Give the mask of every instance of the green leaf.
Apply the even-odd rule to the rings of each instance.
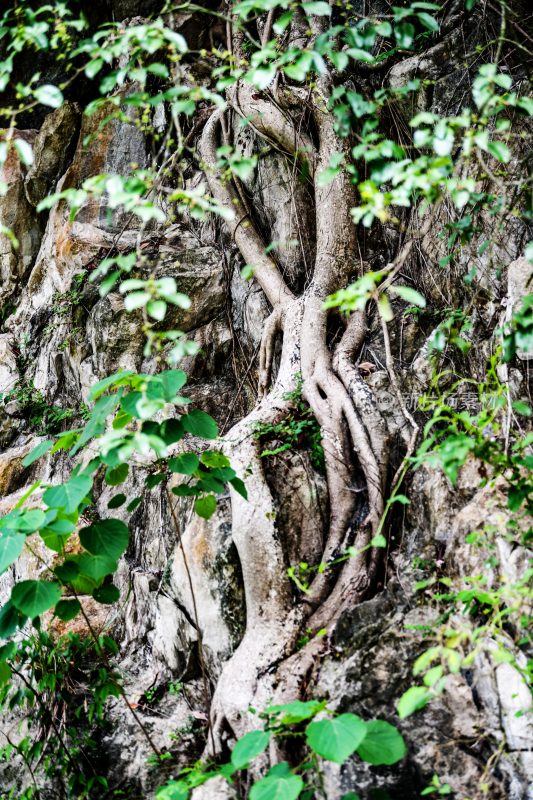
[[[276,67],[272,63],[249,71],[247,75],[248,79],[252,82],[254,86],[260,90],[266,89],[274,79],[276,74]]]
[[[127,311],[132,311],[140,308],[146,305],[151,299],[151,295],[147,292],[141,291],[133,292],[127,295],[124,300],[124,306]]]
[[[23,550],[26,539],[25,535],[14,531],[9,530],[0,534],[0,575],[17,560]]]
[[[216,439],[219,434],[218,426],[214,419],[209,415],[201,410],[195,409],[186,414],[181,417],[181,421],[185,430],[192,435],[207,439]]]
[[[54,443],[50,440],[46,440],[41,442],[26,455],[22,462],[22,466],[26,467],[30,466],[33,462],[37,460],[50,450]]]
[[[120,597],[120,593],[117,587],[111,584],[94,589],[92,596],[98,602],[102,604],[114,604]]]
[[[294,15],[294,11],[287,11],[280,16],[278,20],[274,23],[273,28],[274,32],[279,35],[285,30],[291,21]]]
[[[199,489],[193,486],[184,485],[184,484],[172,488],[172,493],[179,497],[192,496],[197,496],[201,493]]]
[[[517,100],[517,107],[524,109],[530,116],[533,116],[533,98],[529,97],[522,97]]]
[[[135,374],[132,370],[125,370],[107,377],[97,382],[89,391],[89,401],[94,401],[109,388],[127,384],[129,378]]]
[[[42,527],[46,524],[47,516],[41,509],[30,509],[22,513],[13,526],[17,530],[27,534],[35,531]],[[55,511],[50,513],[55,514]]]
[[[18,628],[22,628],[28,616],[23,615],[13,604],[11,600],[9,600],[0,610],[0,638],[6,639],[14,634]]]
[[[77,562],[72,560],[68,560],[54,568],[54,572],[60,581],[66,584],[76,579],[79,574],[79,568]]]
[[[438,33],[440,29],[439,24],[435,18],[429,14],[424,12],[417,12],[417,17],[422,24],[428,29],[433,32]]]
[[[146,307],[148,315],[157,321],[162,321],[166,315],[167,309],[167,304],[162,300],[152,300],[148,302]]]
[[[316,701],[318,700],[304,701],[297,700],[286,704],[276,705],[267,707],[266,712],[270,715],[282,716],[278,722],[284,726],[298,723],[313,717],[326,706],[326,701]]]
[[[180,420],[172,418],[164,421],[160,427],[160,435],[166,445],[173,444],[182,439],[184,434],[184,428]]]
[[[208,519],[216,512],[216,498],[214,495],[210,494],[196,500],[194,504],[194,510],[202,518]]]
[[[306,729],[307,744],[316,753],[327,760],[339,763],[343,763],[356,750],[363,740],[366,734],[366,727],[364,721],[355,715],[347,713],[331,719],[311,722]]]
[[[43,613],[57,603],[61,596],[61,588],[59,584],[54,582],[37,580],[26,580],[16,584],[12,589],[11,600],[14,606],[23,614],[30,618],[36,617]]]
[[[378,312],[385,322],[390,322],[394,317],[394,315],[388,298],[385,293],[381,293],[378,298],[377,303],[378,308]]]
[[[5,661],[0,661],[0,686],[6,683],[11,678],[12,672],[11,668],[9,666]]]
[[[198,456],[193,453],[183,453],[168,460],[168,467],[173,472],[182,474],[191,475],[199,468],[200,464]]]
[[[248,499],[248,495],[246,487],[242,479],[238,477],[235,477],[230,480],[231,484],[236,491],[246,500]]]
[[[63,621],[67,622],[75,618],[81,610],[81,605],[77,599],[73,599],[71,600],[60,600],[55,607],[54,611],[54,615]]]
[[[59,108],[63,103],[63,94],[59,88],[50,84],[44,84],[36,89],[34,93],[36,100],[42,104],[54,108]]]
[[[86,76],[91,79],[95,77],[100,70],[104,64],[103,59],[97,58],[87,64],[84,71]]]
[[[223,468],[230,467],[230,460],[221,451],[208,451],[201,452],[200,460],[205,466],[213,468]]]
[[[186,53],[188,49],[188,46],[185,38],[181,34],[171,30],[171,29],[165,27],[164,32],[165,38],[173,45],[177,52],[182,53]]]
[[[159,788],[156,793],[156,800],[188,800],[189,796],[189,789],[188,784],[183,781],[169,781],[167,784]]]
[[[373,63],[375,60],[374,56],[370,53],[360,48],[349,48],[346,52],[347,55],[356,60],[361,61],[367,63]]]
[[[531,409],[527,402],[521,400],[517,400],[512,403],[512,407],[515,412],[520,415],[526,417],[531,417],[532,413]]]
[[[389,505],[395,502],[398,502],[403,505],[407,505],[411,502],[407,496],[403,494],[397,494],[393,496],[387,501],[388,506]]]
[[[313,62],[313,54],[309,51],[302,51],[296,56],[294,64],[285,66],[284,71],[289,79],[301,82],[305,80],[310,69],[311,69]]]
[[[129,539],[129,532],[127,527],[121,520],[111,518],[94,523],[90,526],[81,530],[79,535],[81,543],[85,549],[94,555],[102,555],[114,560],[117,560],[127,548]]]
[[[322,0],[318,0],[315,2],[306,2],[302,3],[302,7],[304,11],[308,16],[312,15],[319,16],[330,16],[332,12],[331,13],[331,8],[328,3]]]
[[[122,463],[115,467],[108,468],[105,474],[105,482],[109,485],[114,486],[118,485],[122,483],[126,480],[129,471],[129,467],[127,463]]]
[[[424,308],[426,305],[426,301],[423,295],[411,287],[392,285],[389,290],[397,295],[402,299],[411,304]]]
[[[304,787],[303,779],[300,776],[292,774],[286,762],[282,762],[269,770],[266,777],[255,783],[251,788],[249,796],[250,800],[296,800]]]
[[[50,507],[59,508],[63,508],[67,514],[77,511],[79,506],[89,492],[92,486],[92,480],[90,476],[82,474],[71,478],[66,483],[50,487],[44,492],[43,499],[46,504]]]
[[[163,482],[167,478],[166,473],[162,472],[158,472],[160,473],[156,473],[146,476],[145,483],[148,488],[151,489]]]
[[[498,141],[489,141],[487,144],[487,151],[494,157],[499,161],[503,163],[509,163],[511,156],[510,151],[508,147],[504,142]]]
[[[407,749],[403,738],[397,729],[392,725],[385,721],[379,720],[372,720],[366,723],[366,734],[364,739],[357,749],[357,752],[361,759],[373,765],[389,765],[395,763],[400,760],[405,756]]]
[[[180,389],[184,386],[187,381],[187,374],[181,370],[168,370],[161,373],[157,376],[163,386],[164,395],[166,402],[172,402]]]
[[[428,703],[430,696],[430,692],[426,687],[418,686],[412,686],[401,697],[397,704],[398,717],[402,720],[416,711],[422,709]]]
[[[0,647],[0,661],[4,661],[6,660],[15,658],[17,651],[17,645],[13,642],[9,642],[4,645]]]
[[[33,151],[31,144],[27,142],[23,139],[14,139],[14,146],[19,156],[20,161],[26,166],[30,166],[33,162],[34,158]]]
[[[105,555],[98,554],[98,555],[83,554],[76,559],[81,574],[97,581],[115,572],[117,568],[117,561]]]
[[[142,497],[136,497],[129,503],[127,507],[127,511],[131,513],[132,512],[142,503]]]
[[[268,745],[271,738],[271,733],[267,731],[257,730],[246,734],[236,742],[231,754],[231,761],[236,770],[245,769],[251,761],[265,750]]]
[[[107,505],[108,509],[115,509],[122,506],[126,501],[126,495],[120,493],[111,498]]]
[[[415,29],[413,24],[411,23],[402,22],[394,27],[394,34],[399,48],[405,49],[409,49],[413,43],[415,35]]]
[[[138,391],[133,391],[135,392],[130,392],[120,399],[120,405],[125,412],[133,417],[139,418],[140,414],[138,410],[137,405],[143,398],[143,394]]]

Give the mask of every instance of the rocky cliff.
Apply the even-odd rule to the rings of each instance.
[[[114,103],[87,116],[85,86],[56,110],[39,108],[13,135],[34,146],[34,163],[24,167],[11,151],[2,178],[9,188],[0,200],[0,220],[15,232],[19,248],[3,237],[0,273],[1,511],[8,513],[36,480],[55,484],[67,478],[73,462],[67,454],[48,454],[27,468],[22,460],[42,438],[84,423],[94,382],[125,368],[151,374],[159,369],[157,359],[145,354],[141,313],[125,311],[123,295],[115,288],[103,298],[90,276],[105,256],[141,251],[146,274],[172,277],[192,301],[189,309],[174,308],[169,323],[200,346],[179,364],[188,373],[187,397],[218,420],[225,450],[245,480],[255,481],[250,464],[259,458],[266,478],[247,501],[225,494],[209,520],[194,515],[189,497],[178,500],[176,531],[166,492],[156,486],[131,513],[118,508],[115,514],[129,524],[131,540],[115,581],[122,598],[116,606],[99,605],[89,595],[81,600],[95,630],[112,633],[121,648],[115,660],[131,704],[157,746],[173,758],[155,770],[150,765],[150,749],[141,729],[118,699],[111,699],[97,732],[99,765],[111,788],[130,798],[145,796],[205,750],[207,718],[213,716],[222,748],[256,724],[247,706],[263,707],[276,697],[328,698],[331,709],[390,720],[401,729],[409,754],[399,765],[373,768],[352,760],[342,767],[330,764],[324,774],[326,796],[334,800],[352,789],[369,798],[417,799],[436,773],[457,798],[526,799],[533,766],[531,696],[517,665],[491,658],[487,647],[448,679],[447,688],[425,708],[399,722],[395,709],[399,698],[413,684],[412,663],[424,650],[441,613],[431,585],[414,587],[435,574],[459,591],[465,576],[483,574],[490,585],[517,579],[527,568],[527,549],[508,540],[510,512],[498,481],[488,481],[483,462],[471,455],[460,468],[455,486],[437,464],[425,463],[407,473],[400,490],[407,503],[395,503],[386,523],[387,552],[371,582],[340,607],[310,650],[297,641],[318,629],[301,610],[299,588],[286,577],[287,567],[320,563],[332,523],[331,481],[305,432],[280,450],[280,432],[242,440],[252,422],[275,426],[286,414],[283,396],[298,389],[290,359],[274,335],[270,369],[279,383],[275,411],[264,416],[265,375],[259,360],[265,328],[272,324],[272,298],[261,284],[240,274],[247,257],[224,221],[168,207],[162,191],[157,201],[167,220],[145,223],[120,208],[110,211],[106,194],[90,199],[73,218],[65,199],[40,212],[36,206],[50,193],[80,187],[85,179],[103,172],[123,176],[151,164],[170,117],[163,106],[140,125],[135,106]],[[381,421],[386,481],[389,485],[412,439],[412,414],[421,427],[428,418],[416,405],[431,388],[433,370],[429,345],[445,309],[460,310],[471,322],[460,335],[474,345],[462,359],[467,376],[478,384],[494,350],[494,335],[527,293],[532,264],[523,257],[528,227],[518,218],[493,231],[488,214],[448,269],[438,264],[447,251],[442,233],[452,217],[444,202],[403,262],[403,281],[419,288],[429,304],[422,314],[408,313],[402,299],[394,300],[389,352],[378,313],[370,313],[365,343],[357,350],[353,380]],[[240,154],[260,156],[257,168],[242,179],[242,191],[264,240],[280,242],[275,259],[292,298],[307,298],[292,320],[314,303],[310,289],[320,266],[320,214],[328,203],[295,177],[292,160],[255,124],[239,129],[236,116],[229,121]],[[464,59],[480,39],[476,21],[449,13],[439,42],[421,56],[403,57],[378,75],[384,86],[396,88],[421,75],[426,82],[382,123],[401,133],[414,111],[457,114],[464,103]],[[362,229],[352,260],[376,271],[393,261],[405,242],[396,227]],[[365,501],[349,507],[344,530],[353,529],[369,516],[368,474],[362,462],[355,464],[349,492]],[[522,352],[499,376],[513,402],[528,397],[529,355]],[[207,117],[202,110],[190,129],[192,139],[204,136],[203,158],[179,167],[189,190],[205,183]],[[214,34],[191,13],[169,15],[166,23],[189,38],[189,46],[200,52]],[[0,601],[6,602],[15,581],[40,575],[39,553],[28,552],[0,578]],[[147,4],[117,2],[94,16],[136,25]],[[3,787],[20,787],[25,779],[21,759],[0,765]],[[467,543],[467,535],[490,526],[495,560],[489,568],[485,549]],[[137,496],[151,467],[140,464],[121,491]],[[96,477],[96,509],[104,515],[115,489]],[[299,652],[311,652],[305,665],[295,661],[293,683],[276,668]],[[64,623],[50,622],[54,636],[68,628],[87,636],[84,620]],[[232,790],[208,783],[197,796],[233,797]],[[3,731],[16,738],[19,720],[5,713]],[[463,385],[455,395],[459,410],[474,402]],[[405,210],[402,225],[421,229],[415,211]],[[360,85],[371,90],[375,75],[363,71]],[[340,335],[337,321],[328,333],[330,346]],[[520,663],[527,661],[527,645],[514,653]],[[329,410],[319,420],[324,438]],[[447,355],[443,368],[459,369]],[[357,271],[349,264],[344,286]],[[126,85],[114,97],[125,98],[131,86]],[[262,531],[266,515],[272,542]],[[201,61],[184,69],[201,72]],[[479,247],[488,234],[491,250]],[[259,457],[257,449],[280,451]],[[267,109],[254,109],[264,121]]]

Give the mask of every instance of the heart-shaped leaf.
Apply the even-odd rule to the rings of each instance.
[[[57,583],[48,581],[32,580],[26,580],[16,584],[12,589],[11,600],[14,606],[23,614],[30,618],[36,617],[43,613],[56,604],[59,600],[61,596],[61,586]]]
[[[358,748],[365,738],[367,729],[364,721],[355,715],[347,713],[334,718],[311,722],[306,729],[307,744],[316,753],[327,760],[342,764]]]
[[[94,555],[100,555],[105,556],[113,560],[117,560],[127,548],[129,539],[129,532],[127,526],[121,521],[117,519],[107,519],[94,523],[88,527],[81,530],[79,535],[81,543],[85,549]]]

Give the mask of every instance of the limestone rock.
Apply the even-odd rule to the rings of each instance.
[[[519,311],[526,295],[533,293],[533,266],[529,260],[523,257],[520,257],[509,264],[507,275],[508,293],[508,316]],[[533,359],[533,347],[530,352],[519,351],[517,354],[520,359],[525,360]]]
[[[401,598],[388,591],[348,612],[340,621],[334,643],[334,651],[324,659],[313,687],[313,696],[329,698],[329,706],[339,711],[356,713],[366,719],[378,718],[387,720],[400,729],[408,744],[408,757],[398,764],[373,770],[354,756],[342,768],[328,764],[326,768],[327,800],[339,800],[347,790],[355,790],[363,796],[372,789],[388,792],[391,797],[414,798],[427,786],[435,772],[461,796],[474,796],[484,772],[483,744],[490,730],[486,714],[476,706],[474,690],[464,678],[456,675],[447,692],[424,709],[400,722],[392,711],[401,694],[413,683],[410,670],[421,641],[404,629],[406,624],[428,624],[428,613],[421,608],[408,612],[398,602]],[[517,771],[512,757],[504,756],[501,761],[501,776],[515,776],[513,789],[508,795],[503,781],[495,777],[487,779],[490,785],[489,796],[495,800],[521,800],[526,796],[527,774],[521,766]],[[461,748],[447,746],[451,739],[461,739]]]
[[[11,337],[7,334],[0,334],[0,394],[8,393],[16,383],[18,376],[18,372],[16,359],[11,342]]]
[[[67,102],[59,108],[48,114],[35,139],[34,146],[34,161],[26,176],[25,183],[25,192],[29,203],[35,207],[53,190],[57,181],[64,172],[70,158],[72,146],[75,142],[78,133],[80,110],[75,104]]]
[[[14,148],[10,148],[4,165],[1,172],[0,179],[7,184],[7,191],[0,198],[0,223],[12,231],[18,242],[18,247],[14,246],[12,240],[3,233],[0,237],[0,307],[9,303],[13,311],[19,298],[14,299],[14,294],[20,281],[24,279],[33,265],[39,246],[42,233],[40,220],[33,207],[29,204],[24,191],[24,183],[26,176],[26,169],[21,163],[17,152]],[[35,142],[37,131],[33,130],[14,131],[14,140],[19,139],[31,145]]]
[[[173,556],[170,581],[171,588],[180,605],[187,610],[188,618],[194,623],[197,614],[207,661],[211,670],[218,674],[222,664],[238,643],[244,627],[244,599],[240,576],[240,569],[234,546],[231,540],[231,532],[228,500],[218,500],[216,513],[209,523],[195,515],[190,515],[181,535],[182,546],[176,546]],[[195,598],[193,602],[190,579]]]

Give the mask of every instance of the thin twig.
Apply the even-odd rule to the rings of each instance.
[[[193,613],[198,639],[198,654],[204,689],[204,699],[208,724],[208,734],[211,740],[212,752],[216,752],[210,712],[211,692],[203,652],[202,632],[200,626],[197,605],[190,571],[175,509],[168,487],[166,486],[165,491],[179,545],[182,555],[193,606]]]

